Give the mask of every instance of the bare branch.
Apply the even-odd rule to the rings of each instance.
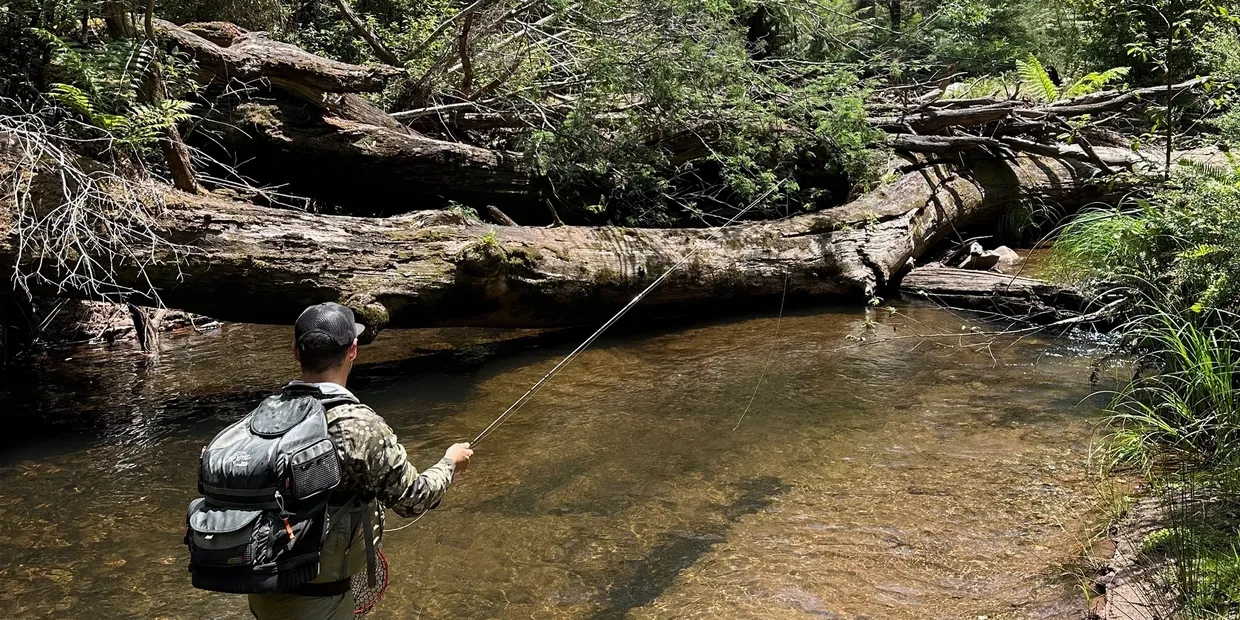
[[[367,43],[379,59],[388,65],[399,68],[404,64],[399,58],[385,47],[377,34],[368,27],[355,13],[346,0],[335,0],[336,5],[353,28]]]

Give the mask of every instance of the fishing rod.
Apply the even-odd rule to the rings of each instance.
[[[732,431],[736,431],[746,415],[751,409],[763,381],[773,362],[778,343],[779,334],[785,307],[787,289],[790,277],[787,273],[784,279],[783,292],[781,296],[779,314],[776,322],[775,331],[771,346],[764,366],[746,407],[738,419]]]
[[[605,332],[668,278],[675,271],[686,264],[702,250],[704,246],[699,244],[664,272],[551,369],[470,442],[470,448],[474,447],[517,412],[556,374],[570,363],[583,352]],[[724,228],[730,226],[759,204],[783,184],[782,180],[774,186],[768,189],[723,224],[714,228],[706,239],[713,241],[717,239]],[[411,522],[398,527],[384,530],[386,532],[394,532],[411,526],[428,513],[424,512]],[[785,278],[785,295],[787,282]]]
[[[686,264],[703,249],[703,245],[698,245],[638,294],[606,322],[557,364],[478,435],[471,443],[471,448],[491,433],[524,406],[551,378],[583,352],[599,337],[669,277],[676,270]],[[722,225],[715,228],[709,240],[714,241],[723,229],[735,222],[746,213],[757,205],[781,185],[783,181],[769,189]]]

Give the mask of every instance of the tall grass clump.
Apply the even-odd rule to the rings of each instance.
[[[1141,593],[1142,602],[1154,617],[1181,620],[1218,620],[1240,618],[1240,522],[1237,518],[1236,492],[1238,488],[1235,470],[1227,472],[1211,472],[1204,475],[1200,472],[1183,471],[1174,476],[1164,476],[1157,486],[1163,518],[1163,527],[1148,534],[1139,543],[1139,562],[1149,579]]]
[[[1227,466],[1240,455],[1240,397],[1236,380],[1240,377],[1240,334],[1235,327],[1236,315],[1220,312],[1208,317],[1190,317],[1166,311],[1153,310],[1127,328],[1141,353],[1137,364],[1138,376],[1116,394],[1111,405],[1108,423],[1115,431],[1109,454],[1112,465],[1140,465],[1148,472],[1166,465],[1199,467]]]
[[[1208,315],[1215,309],[1233,311],[1240,309],[1240,166],[1231,160],[1225,163],[1184,163],[1164,186],[1150,196],[1130,198],[1120,207],[1084,211],[1059,230],[1046,270],[1053,279],[1090,291],[1119,286],[1128,289],[1135,299],[1149,300],[1152,308]]]
[[[1102,209],[1086,211],[1059,229],[1052,251],[1046,266],[1046,273],[1052,278],[1063,283],[1085,289],[1097,288],[1125,280],[1140,280],[1152,271],[1148,263],[1148,248],[1151,235],[1151,220],[1147,204],[1143,203],[1133,208]]]

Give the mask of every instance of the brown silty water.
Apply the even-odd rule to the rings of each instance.
[[[1077,618],[1085,604],[1065,570],[1080,556],[1095,495],[1085,465],[1095,405],[1077,406],[1090,393],[1088,356],[1068,340],[1004,337],[986,346],[959,346],[989,340],[973,336],[922,338],[928,334],[963,334],[968,321],[940,310],[908,308],[895,315],[849,309],[785,315],[776,341],[774,316],[608,336],[561,373],[520,413],[479,445],[473,465],[454,485],[439,511],[384,540],[393,582],[373,618]],[[35,430],[9,440],[0,471],[0,618],[248,618],[244,598],[193,590],[185,570],[184,508],[195,492],[196,461],[202,444],[293,373],[286,328],[231,326],[168,350],[152,371],[121,351],[85,351],[9,382],[10,417]],[[429,371],[394,377],[363,371],[353,387],[395,428],[419,468],[435,462],[449,443],[472,438],[572,347],[569,341],[491,360],[468,371]],[[390,333],[362,351],[363,359],[396,358],[432,335]],[[774,346],[773,358],[750,411],[734,430]]]

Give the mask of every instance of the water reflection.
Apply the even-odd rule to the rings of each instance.
[[[789,314],[783,320],[776,358],[744,423],[732,431],[766,361],[775,319],[758,318],[606,338],[550,383],[525,409],[480,445],[475,465],[436,514],[385,541],[394,582],[374,618],[510,617],[603,618],[873,618],[1058,617],[1078,604],[1054,568],[1072,559],[1091,490],[1083,465],[1091,410],[1073,406],[1089,392],[1089,363],[1066,341],[1008,340],[985,351],[923,343],[909,334],[959,331],[961,318],[931,310],[914,309],[867,327],[859,311]],[[37,422],[38,432],[10,442],[0,466],[0,617],[246,618],[243,599],[190,590],[184,569],[183,508],[193,494],[196,456],[203,442],[292,373],[286,330],[243,325],[168,351],[151,373],[119,351],[74,352],[75,359],[9,384],[11,415]],[[445,334],[392,334],[362,353],[379,363],[356,386],[403,438],[420,465],[430,464],[448,443],[474,436],[565,353],[573,342],[529,350],[464,371],[395,365],[393,361]]]

